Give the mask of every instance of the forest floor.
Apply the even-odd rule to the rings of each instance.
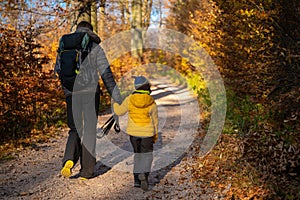
[[[122,169],[132,167],[132,158],[126,157],[110,159],[116,162],[111,167],[101,161],[111,153],[102,149],[98,151],[99,155],[97,164],[95,169],[96,177],[88,180],[81,180],[75,176],[79,173],[80,165],[75,165],[73,172],[74,177],[68,178],[62,177],[60,173],[61,167],[61,163],[68,134],[67,129],[58,130],[58,133],[46,143],[34,144],[13,155],[16,159],[0,162],[0,199],[225,199],[228,195],[232,196],[231,188],[234,184],[234,175],[236,171],[228,165],[221,170],[222,165],[226,165],[234,159],[231,155],[229,160],[224,151],[226,148],[226,137],[220,143],[217,148],[217,153],[214,152],[204,159],[196,157],[202,140],[201,136],[206,135],[201,127],[197,129],[198,135],[183,153],[173,162],[155,171],[151,172],[149,179],[150,184],[149,191],[143,191],[142,189],[133,187],[133,176],[131,172]],[[178,94],[183,94],[187,96],[185,104],[193,104],[193,97],[188,92],[186,87],[175,85],[166,82],[157,85],[153,93],[159,106],[160,114],[165,115],[161,129],[161,133],[158,142],[154,145],[154,150],[161,149],[172,141],[177,133],[181,119],[182,112],[178,100]],[[112,131],[105,137],[121,150],[132,151],[127,135],[122,131],[117,134]],[[109,118],[110,114],[99,116],[99,122],[102,123]],[[229,149],[238,152],[239,145],[231,145]],[[120,119],[121,129],[126,120]],[[218,173],[222,171],[227,170],[227,175]],[[229,170],[233,170],[230,176]],[[238,143],[234,141],[229,143]]]

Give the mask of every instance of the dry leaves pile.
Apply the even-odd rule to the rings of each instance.
[[[252,166],[243,159],[244,146],[242,141],[235,136],[229,135],[222,135],[219,142],[211,152],[206,156],[202,158],[195,158],[195,163],[193,166],[193,180],[202,182],[201,187],[205,189],[209,187],[213,188],[226,199],[264,199],[270,192],[265,184],[260,179],[259,173],[256,171],[255,167]]]
[[[235,136],[225,134],[221,136],[220,140],[213,150],[204,157],[199,157],[199,147],[201,144],[201,137],[198,137],[190,148],[186,155],[179,164],[174,167],[160,182],[160,183],[153,188],[153,192],[147,197],[150,199],[162,199],[166,198],[187,199],[265,199],[272,195],[272,191],[270,190],[265,182],[261,180],[260,173],[243,158],[244,147],[243,142]]]

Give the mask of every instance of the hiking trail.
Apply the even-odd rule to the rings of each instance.
[[[75,165],[73,172],[74,177],[70,178],[65,178],[60,175],[61,163],[67,138],[68,130],[63,128],[58,135],[46,143],[33,145],[14,155],[16,159],[0,163],[0,199],[91,199],[221,199],[219,195],[214,193],[213,189],[206,188],[205,192],[196,181],[192,181],[192,173],[189,167],[194,162],[193,157],[197,153],[196,150],[201,143],[201,139],[197,138],[189,145],[184,154],[180,155],[175,161],[162,168],[150,173],[149,182],[150,184],[149,191],[143,191],[142,189],[133,187],[133,177],[131,172],[122,169],[132,166],[133,162],[130,156],[124,156],[112,155],[108,150],[106,153],[103,147],[98,151],[96,170],[97,176],[93,179],[82,181],[75,177],[79,170],[79,164]],[[175,84],[166,79],[157,83],[153,83],[153,95],[159,107],[159,113],[161,130],[158,142],[155,143],[154,150],[157,150],[172,142],[177,133],[180,124],[183,119],[181,119],[182,111],[180,107],[184,104],[189,105],[193,104],[197,105],[191,94],[190,94],[185,85]],[[117,134],[112,129],[105,139],[108,140],[119,149],[130,152],[131,148],[128,137],[123,131]],[[109,114],[99,116],[99,123],[102,124],[111,116]],[[178,103],[178,95],[185,95],[185,102]],[[103,164],[102,159],[107,160],[104,162],[112,162],[112,167]],[[120,118],[121,129],[126,120]],[[200,123],[197,131],[201,130]],[[174,150],[169,156],[173,156]],[[154,157],[154,162],[157,162]]]

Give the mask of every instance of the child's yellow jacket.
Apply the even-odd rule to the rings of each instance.
[[[113,105],[114,113],[118,115],[124,115],[128,111],[128,115],[127,134],[132,136],[143,137],[148,137],[157,136],[158,132],[158,117],[157,106],[154,100],[150,95],[146,94],[134,93],[126,98],[121,105],[114,103]]]

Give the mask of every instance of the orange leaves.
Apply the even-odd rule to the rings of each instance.
[[[212,188],[216,186],[215,182],[213,181],[210,182],[210,187],[212,187]]]
[[[31,134],[35,134],[46,127],[51,121],[52,110],[63,105],[64,104],[59,103],[60,96],[57,91],[57,84],[52,78],[52,74],[42,72],[42,64],[47,62],[47,57],[43,56],[40,54],[40,45],[35,42],[33,36],[33,30],[29,26],[28,30],[21,31],[5,28],[1,28],[0,31],[1,36],[0,41],[1,50],[0,55],[1,60],[0,69],[1,76],[0,81],[1,100],[0,103],[1,107],[0,136],[0,144],[10,139],[17,139],[21,137],[25,137]],[[52,101],[53,97],[57,99],[56,101]]]
[[[267,196],[269,192],[264,183],[259,180],[260,178],[259,173],[253,167],[243,160],[242,141],[233,136],[226,135],[222,135],[219,142],[209,154],[202,158],[195,158],[194,163],[192,166],[192,180],[198,182],[201,188],[207,191],[212,189],[225,199],[249,199],[254,198],[262,199]]]

